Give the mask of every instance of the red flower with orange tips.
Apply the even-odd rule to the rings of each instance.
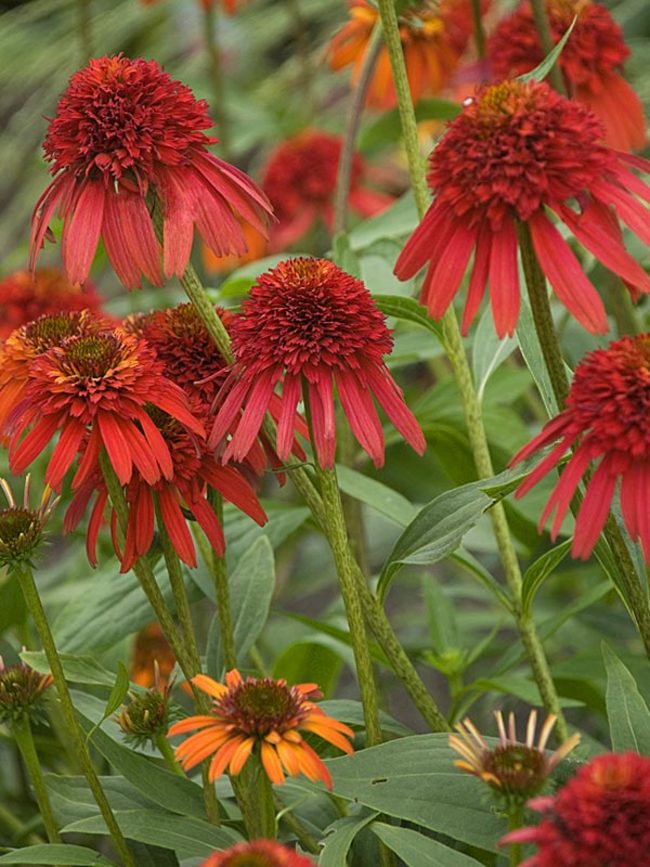
[[[534,843],[538,848],[537,854],[522,863],[522,867],[642,867],[650,862],[650,758],[631,752],[599,755],[584,766],[555,796],[537,798],[529,802],[528,806],[542,813],[542,822],[536,827],[527,827],[509,833],[499,842],[503,845],[513,843]]]
[[[603,334],[608,327],[604,305],[564,238],[549,217],[557,216],[590,253],[637,291],[650,292],[650,278],[624,248],[616,215],[645,243],[650,244],[648,212],[635,196],[650,201],[650,188],[630,171],[631,166],[649,172],[650,162],[613,151],[602,144],[602,126],[587,108],[558,94],[545,83],[509,81],[480,90],[475,99],[467,100],[461,115],[450,124],[444,138],[431,154],[428,178],[435,199],[396,262],[395,272],[400,279],[411,278],[425,263],[429,264],[422,288],[422,299],[435,319],[441,317],[453,300],[474,251],[474,259],[461,328],[467,333],[488,285],[497,335],[513,334],[518,321],[520,294],[518,271],[518,223],[526,223],[541,267],[560,300],[587,330]]]
[[[419,4],[411,4],[400,13],[399,27],[412,99],[414,103],[424,97],[436,95],[448,85],[471,38],[473,31],[471,4],[468,0],[443,0],[436,2],[426,0]],[[330,65],[335,71],[353,63],[353,84],[357,83],[362,69],[370,37],[379,20],[378,8],[365,0],[349,0],[350,21],[336,34],[331,43],[329,53]],[[396,104],[390,61],[387,49],[382,47],[368,91],[367,104],[380,109],[389,109]],[[487,10],[488,2],[484,0],[480,5]]]
[[[427,445],[416,420],[404,402],[403,395],[387,369],[383,357],[392,350],[392,339],[382,314],[364,284],[325,259],[289,259],[259,277],[230,327],[235,360],[233,368],[219,395],[217,414],[209,443],[214,448],[232,433],[222,460],[240,460],[247,454],[259,431],[278,382],[283,384],[278,418],[277,453],[281,460],[287,460],[293,443],[296,407],[301,397],[309,404],[314,450],[322,467],[333,467],[336,443],[334,396],[335,386],[354,435],[378,467],[384,463],[384,443],[382,427],[373,400],[373,395],[397,429],[420,455]]]
[[[240,843],[220,852],[216,852],[200,865],[200,867],[313,867],[313,861],[278,842],[266,839],[262,839],[251,842]]]
[[[611,343],[608,348],[590,353],[577,366],[564,411],[546,424],[541,433],[515,455],[510,464],[524,460],[549,445],[556,443],[549,453],[518,488],[516,497],[523,496],[560,462],[567,451],[575,445],[575,449],[540,518],[539,529],[556,509],[550,536],[555,539],[579,484],[592,461],[600,462],[587,484],[586,493],[578,513],[571,555],[585,559],[589,556],[606,521],[618,479],[621,483],[621,503],[623,518],[632,538],[641,541],[646,560],[650,561],[650,512],[647,507],[650,488],[650,433],[648,427],[648,408],[650,404],[650,334],[644,334]]]
[[[342,142],[340,137],[318,130],[307,130],[279,144],[271,154],[265,168],[262,186],[273,207],[278,223],[271,231],[271,247],[276,250],[283,250],[307,233],[320,217],[331,231],[333,216],[333,210]],[[363,187],[362,182],[367,169],[360,155],[355,153],[352,163],[349,206],[363,217],[372,216],[392,203],[393,197]]]
[[[296,776],[302,773],[313,781],[322,780],[329,789],[332,784],[330,774],[319,756],[305,741],[299,730],[315,734],[349,754],[354,751],[348,740],[354,734],[347,726],[325,714],[312,700],[322,696],[316,684],[310,683],[288,687],[285,680],[249,677],[245,679],[234,669],[227,673],[225,686],[202,674],[192,677],[192,683],[214,699],[212,711],[209,715],[192,716],[171,726],[168,735],[172,736],[198,730],[177,748],[176,757],[185,770],[190,770],[209,756],[213,756],[209,769],[209,781],[214,781],[227,770],[233,775],[238,775],[252,754],[258,755],[264,769],[272,783],[280,784],[285,781],[285,774]]]
[[[55,210],[63,217],[62,258],[69,280],[81,283],[87,278],[100,236],[119,279],[129,288],[140,286],[142,273],[155,285],[162,284],[161,250],[155,235],[147,198],[154,192],[161,203],[164,224],[162,260],[164,276],[182,276],[190,257],[195,226],[215,255],[241,254],[247,249],[237,215],[264,233],[270,207],[264,195],[242,171],[212,155],[206,147],[218,140],[202,132],[212,126],[205,101],[197,101],[188,87],[170,77],[154,61],[132,60],[121,55],[91,60],[85,68],[75,73],[59,102],[44,143],[44,152],[54,178],[37,203],[34,212],[31,245],[33,267]]]
[[[153,350],[143,341],[118,329],[90,334],[75,334],[33,359],[21,403],[17,409],[9,455],[12,472],[20,473],[42,452],[58,431],[59,438],[48,465],[45,478],[55,490],[60,490],[61,484],[77,453],[84,452],[72,484],[76,489],[96,474],[100,451],[104,448],[121,484],[129,482],[135,468],[150,485],[162,478],[173,478],[173,461],[167,445],[145,409],[151,405],[168,413],[197,435],[203,435],[203,425],[192,414],[186,397],[180,388],[162,375],[162,363],[156,360]]]
[[[605,128],[604,141],[611,147],[626,150],[644,148],[646,141],[646,122],[642,104],[635,92],[620,74],[631,52],[623,40],[622,30],[605,7],[589,0],[547,0],[546,4],[553,42],[557,45],[577,15],[573,30],[558,59],[558,64],[570,94],[588,107],[599,117]],[[512,14],[501,21],[489,42],[489,56],[491,67],[497,79],[514,77],[530,71],[542,61],[544,56],[530,3],[524,0]]]
[[[13,272],[0,281],[0,339],[5,339],[17,328],[35,320],[42,315],[52,315],[66,312],[79,311],[85,308],[98,312],[103,300],[89,280],[82,289],[78,284],[72,284],[57,268],[37,269],[33,276],[27,269]]]

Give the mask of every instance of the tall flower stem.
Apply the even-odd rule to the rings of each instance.
[[[367,745],[371,746],[381,743],[382,737],[379,716],[378,697],[363,610],[357,589],[357,583],[354,578],[355,565],[352,558],[335,469],[323,469],[317,466],[317,477],[325,511],[327,536],[332,550],[348,621],[365,721]]]
[[[554,47],[548,13],[546,5],[546,0],[531,0],[531,5],[535,24],[538,34],[543,54],[545,57],[552,51]],[[566,95],[566,89],[561,70],[557,62],[556,62],[551,69],[548,76],[554,89],[560,93]]]
[[[11,728],[32,784],[47,837],[50,843],[61,843],[60,838],[36,749],[30,720],[26,715],[12,723]]]
[[[473,25],[473,32],[477,55],[479,60],[483,60],[486,56],[486,44],[485,35],[482,18],[481,0],[471,0],[471,6]]]
[[[80,46],[81,64],[85,65],[93,54],[92,24],[91,7],[91,0],[77,0],[78,31]]]
[[[211,565],[216,597],[217,615],[219,620],[221,643],[226,671],[236,668],[237,664],[236,648],[230,601],[230,592],[226,561],[224,556],[218,555],[216,551],[211,551]],[[214,510],[223,527],[223,499],[217,491],[210,491],[210,497]]]
[[[164,758],[168,768],[174,773],[185,778],[185,774],[181,767],[176,760],[174,755],[174,751],[165,733],[159,732],[155,739],[156,746],[163,757]]]
[[[545,277],[537,259],[528,227],[522,224],[519,228],[519,238],[524,272],[535,326],[545,364],[559,409],[563,409],[569,392],[569,382],[557,333],[554,326]],[[650,659],[650,605],[647,592],[641,582],[624,538],[611,512],[604,527],[604,534],[613,555],[613,560],[628,604],[631,610],[643,642],[646,653]]]
[[[218,41],[218,13],[217,3],[210,3],[203,11],[203,30],[205,47],[210,67],[209,71],[213,95],[212,111],[217,124],[217,132],[219,137],[222,154],[224,159],[228,160],[230,152],[230,133],[227,116],[224,104],[224,85],[221,53]]]
[[[158,620],[165,636],[187,681],[191,682],[192,677],[200,671],[200,660],[192,658],[179,636],[176,624],[159,587],[147,558],[141,557],[135,563],[133,569]],[[125,537],[128,520],[128,509],[121,485],[106,453],[102,452],[99,459],[102,472],[112,506],[116,513],[121,534]],[[206,813],[209,821],[216,825],[220,824],[219,809],[214,787],[207,779],[208,767],[205,762],[202,769],[203,777],[203,788]],[[210,712],[210,701],[200,690],[193,689],[194,698],[198,708],[204,713]]]
[[[310,55],[310,44],[308,24],[300,4],[300,0],[285,0],[286,9],[291,22],[295,28],[295,37],[298,48],[300,63],[301,80],[300,84],[303,91],[305,104],[310,113],[314,110],[314,79]]]
[[[519,830],[523,824],[523,807],[519,806],[511,808],[508,815],[508,830],[511,831]],[[509,845],[509,864],[513,867],[518,867],[521,863],[523,855],[521,843],[515,843]]]
[[[567,729],[544,650],[531,617],[524,612],[522,601],[522,575],[512,540],[504,508],[497,502],[490,511],[498,549],[512,601],[512,605],[519,633],[541,697],[547,711],[557,717],[556,735],[560,741],[567,738]],[[378,0],[386,43],[390,58],[402,129],[416,205],[421,217],[426,212],[429,200],[424,170],[418,142],[416,119],[410,93],[399,33],[397,17],[393,0]],[[471,446],[479,478],[491,477],[494,472],[478,397],[473,383],[471,371],[454,310],[450,305],[442,320],[446,348],[460,393]]]
[[[74,707],[61,662],[30,566],[26,563],[15,567],[27,606],[33,619],[50,668],[68,733],[85,777],[119,855],[125,867],[136,867],[135,863],[93,766],[86,742],[77,723]]]

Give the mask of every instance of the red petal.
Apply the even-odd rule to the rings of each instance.
[[[196,568],[196,556],[193,541],[180,507],[173,493],[167,485],[163,485],[157,492],[162,519],[170,540],[180,559],[192,568]]]
[[[278,456],[284,461],[288,460],[294,441],[294,436],[297,405],[301,395],[301,384],[300,377],[287,374],[283,380],[281,404],[281,409],[278,424],[276,447]]]
[[[97,415],[97,421],[104,446],[121,485],[125,485],[131,479],[133,464],[131,452],[128,441],[124,435],[120,421],[117,417],[107,412],[100,411]]]
[[[71,217],[65,220],[62,237],[62,258],[68,277],[72,283],[83,283],[88,276],[98,244],[104,212],[105,191],[102,182],[84,182]]]
[[[484,295],[489,273],[492,241],[490,225],[486,220],[479,228],[476,241],[474,262],[470,279],[467,297],[462,320],[462,334],[466,335],[480,305]]]
[[[424,454],[427,444],[423,433],[417,420],[406,404],[402,391],[396,384],[387,368],[374,368],[364,368],[365,375],[379,403],[394,426],[418,454]]]
[[[421,296],[422,302],[427,306],[432,317],[436,319],[440,319],[451,303],[464,276],[471,253],[477,238],[477,228],[468,229],[458,221],[449,230],[444,233],[445,247],[441,252],[437,262],[433,261],[423,283]]]
[[[268,407],[271,395],[274,388],[277,375],[275,370],[262,372],[252,386],[248,394],[245,408],[236,430],[224,454],[224,463],[232,458],[241,461],[245,458],[258,434]]]
[[[54,490],[60,490],[65,475],[76,455],[86,431],[86,426],[75,419],[70,419],[62,428],[59,440],[49,462],[45,478],[51,485]]]
[[[617,476],[610,471],[609,463],[605,458],[596,470],[587,487],[584,499],[582,503],[576,520],[575,533],[571,552],[573,557],[587,559],[593,548],[606,522],[617,479]]]
[[[316,383],[308,383],[312,433],[313,437],[313,447],[321,467],[328,469],[334,467],[336,444],[336,426],[333,399],[333,385],[330,371],[322,371]]]
[[[18,474],[24,471],[49,443],[63,420],[64,414],[59,413],[45,416],[38,422],[17,447],[19,430],[12,440],[9,453],[11,473]]]
[[[336,381],[342,406],[353,433],[366,452],[370,455],[376,467],[381,467],[384,462],[384,439],[382,427],[374,404],[370,390],[359,381],[355,372],[347,370],[339,369],[336,373]]]
[[[416,274],[426,262],[430,261],[439,251],[438,236],[444,226],[449,225],[452,219],[447,209],[440,207],[435,203],[430,206],[422,220],[406,243],[395,265],[394,274],[401,280],[407,280]]]
[[[189,507],[203,530],[214,551],[220,556],[225,552],[225,540],[221,525],[212,507],[205,498],[201,497],[190,499],[186,496],[185,498]]]
[[[240,472],[233,468],[221,466],[210,460],[205,462],[202,468],[202,474],[208,483],[226,499],[262,526],[266,523],[267,517],[252,487]]]
[[[512,336],[517,325],[520,302],[520,294],[517,259],[517,237],[515,225],[510,221],[505,221],[500,230],[492,231],[492,241],[489,270],[490,294],[494,321],[497,334],[501,340],[507,335]]]

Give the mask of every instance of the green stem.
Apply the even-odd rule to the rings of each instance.
[[[314,103],[313,73],[310,55],[310,47],[309,28],[301,7],[299,0],[284,0],[291,23],[295,26],[295,36],[300,59],[301,73],[300,87],[303,100],[309,115],[313,113]]]
[[[510,809],[508,816],[508,830],[511,831],[519,830],[523,824],[523,807],[517,806]],[[522,860],[523,854],[522,847],[520,843],[509,844],[509,864],[513,867],[518,867]]]
[[[61,843],[60,838],[35,745],[30,720],[26,715],[12,723],[12,731],[19,749],[32,784],[49,843]]]
[[[551,32],[546,0],[531,0],[531,5],[535,24],[538,34],[543,55],[548,56],[555,46]],[[566,95],[566,89],[561,70],[557,61],[550,70],[548,77],[554,89],[560,93]]]
[[[559,409],[563,409],[569,390],[569,382],[557,333],[554,326],[545,278],[535,254],[528,226],[521,223],[519,227],[519,238],[523,265],[533,317],[544,360]],[[632,558],[615,518],[610,514],[604,528],[604,535],[609,545],[626,600],[632,612],[647,654],[650,659],[650,606],[647,594],[640,581]],[[577,510],[578,503],[572,503],[572,512]]]
[[[486,56],[486,44],[485,35],[482,18],[481,0],[471,0],[471,5],[473,25],[473,32],[476,49],[479,60],[483,60]]]
[[[382,736],[379,718],[378,697],[362,606],[354,576],[357,565],[352,559],[335,469],[323,469],[317,466],[317,476],[326,517],[326,530],[328,539],[334,558],[349,626],[361,698],[363,706],[367,745],[371,746],[381,743]]]
[[[10,836],[10,841],[13,845],[17,846],[25,842],[31,845],[40,845],[44,843],[44,839],[32,831],[17,819],[13,813],[0,803],[0,827],[5,829]]]
[[[157,748],[163,757],[169,769],[174,773],[185,778],[185,774],[181,767],[175,759],[174,751],[167,737],[164,733],[160,732],[156,736],[155,740]]]
[[[218,555],[216,551],[212,551],[211,566],[215,589],[217,612],[219,622],[221,642],[226,671],[237,668],[237,658],[231,607],[230,602],[230,590],[225,557]],[[210,495],[213,507],[223,527],[223,499],[216,491],[211,491]]]
[[[217,123],[217,129],[223,158],[227,160],[230,155],[230,132],[224,104],[224,84],[220,50],[218,42],[218,3],[210,3],[204,11],[203,28],[205,48],[209,61],[209,72],[213,94],[213,103],[212,110]]]
[[[490,513],[500,557],[512,599],[518,627],[542,700],[547,711],[557,716],[556,735],[559,740],[564,740],[568,733],[544,651],[532,619],[523,612],[522,599],[522,577],[503,505],[496,502]],[[387,48],[390,57],[404,141],[416,204],[421,218],[429,207],[429,196],[420,152],[415,115],[410,93],[393,0],[378,0]],[[454,310],[450,305],[442,320],[446,348],[460,393],[471,446],[479,478],[488,478],[494,474],[480,403],[473,383],[471,371]]]
[[[77,0],[78,28],[81,58],[81,64],[85,66],[88,61],[91,57],[93,52],[92,25],[91,6],[91,0]]]
[[[63,669],[58,653],[30,566],[25,563],[16,568],[27,605],[35,624],[50,667],[65,723],[86,779],[106,825],[125,867],[135,867],[135,863],[93,766],[85,739],[77,724],[73,702],[67,686]]]
[[[277,817],[277,822],[286,825],[287,829],[298,839],[303,849],[314,855],[318,855],[321,851],[321,847],[316,839],[303,824],[293,813],[291,808],[286,807],[276,795],[274,801]]]

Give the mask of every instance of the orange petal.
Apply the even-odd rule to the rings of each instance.
[[[256,737],[249,737],[240,744],[234,754],[230,762],[229,770],[232,775],[236,775],[240,773],[243,767],[250,755],[256,741]]]
[[[233,669],[225,674],[226,683],[229,689],[234,688],[242,683],[242,679],[241,675],[237,669]]]
[[[213,782],[222,775],[243,740],[241,736],[227,741],[215,755],[210,765],[209,772],[209,781]]]
[[[190,731],[207,727],[215,723],[215,717],[206,715],[194,715],[173,724],[168,731],[168,737],[170,737]]]
[[[261,758],[263,766],[271,782],[277,784],[283,784],[286,780],[283,772],[281,763],[276,750],[272,745],[264,741],[261,746]]]
[[[338,747],[343,751],[349,754],[353,753],[354,749],[347,739],[340,733],[325,726],[320,725],[315,722],[305,722],[301,727],[305,730],[315,733],[325,740]]]
[[[206,693],[216,699],[220,699],[228,691],[226,686],[203,674],[199,674],[192,678],[192,683]]]

